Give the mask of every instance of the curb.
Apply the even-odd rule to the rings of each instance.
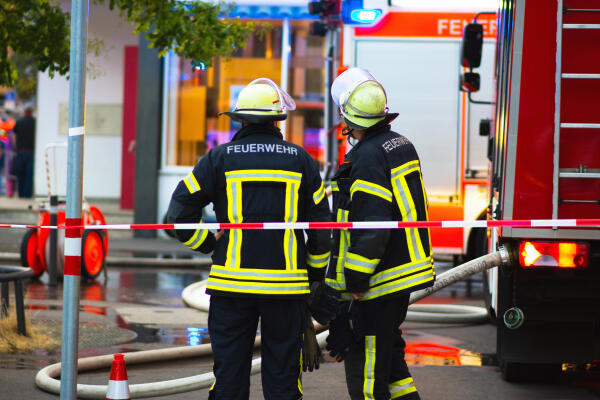
[[[128,266],[151,266],[162,267],[167,266],[188,267],[209,266],[213,264],[211,258],[201,259],[153,258],[148,257],[107,257],[106,261],[107,265]],[[0,252],[0,261],[4,261],[20,263],[20,253]]]

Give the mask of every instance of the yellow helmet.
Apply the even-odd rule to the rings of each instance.
[[[287,118],[287,110],[295,110],[295,102],[287,93],[271,80],[267,78],[258,78],[248,84],[245,88],[240,91],[234,111],[221,113],[219,115],[224,114],[238,121],[244,121],[252,123],[260,123],[283,120]]]
[[[339,75],[332,84],[331,93],[334,101],[338,106],[346,124],[355,129],[366,129],[378,123],[388,116],[387,97],[383,86],[367,71],[361,68],[351,68]]]

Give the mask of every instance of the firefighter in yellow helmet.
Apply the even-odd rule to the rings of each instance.
[[[406,229],[341,230],[334,234],[334,249],[326,275],[326,283],[340,293],[343,316],[331,321],[327,345],[330,354],[339,360],[344,359],[348,391],[352,399],[420,399],[404,358],[404,344],[399,327],[406,317],[410,292],[433,285],[435,278],[429,232],[427,228],[404,228]],[[407,138],[391,130],[390,124],[398,114],[388,112],[385,89],[367,70],[352,67],[334,80],[331,90],[332,96],[338,106],[349,134],[359,142],[348,153],[332,181],[333,191],[333,212],[338,221],[427,221],[427,199],[422,179],[419,159],[414,147]]]
[[[263,392],[266,399],[302,399],[301,383],[303,334],[307,323],[306,303],[310,283],[323,281],[330,252],[330,230],[312,230],[299,230],[252,230],[232,229],[214,234],[206,230],[176,230],[178,239],[192,249],[207,253],[213,251],[211,268],[207,284],[207,293],[211,295],[208,325],[214,357],[215,383],[210,390],[209,399],[249,399],[251,361],[257,328],[261,334],[262,376]],[[177,223],[197,223],[201,221],[203,207],[213,203],[217,221],[223,223],[330,221],[330,210],[317,164],[303,148],[284,140],[276,122],[286,118],[287,112],[296,109],[293,99],[270,79],[262,78],[250,82],[240,93],[234,111],[222,113],[243,123],[230,142],[211,149],[179,184],[173,193],[167,216],[169,221]]]

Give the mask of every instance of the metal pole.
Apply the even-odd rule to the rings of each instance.
[[[17,321],[17,330],[19,334],[23,336],[27,336],[25,316],[24,306],[23,291],[23,285],[21,279],[14,279],[15,297],[15,306]]]
[[[9,283],[6,281],[0,282],[1,302],[0,318],[8,316],[9,306]]]
[[[282,26],[282,36],[281,67],[281,86],[284,91],[289,92],[289,72],[291,51],[290,40],[290,22],[289,18],[284,18]],[[287,136],[287,120],[285,120],[280,122],[281,131],[285,140],[290,140]]]
[[[335,132],[330,132],[335,122],[336,108],[330,93],[330,88],[332,83],[335,78],[337,70],[337,64],[336,59],[338,52],[337,48],[338,34],[338,28],[329,28],[326,34],[326,52],[324,90],[324,101],[325,105],[324,114],[324,131],[330,133],[326,138],[325,173],[324,179],[328,180],[336,168],[337,138]]]
[[[84,123],[85,107],[85,78],[87,35],[87,23],[89,4],[88,0],[72,0],[71,5],[70,71],[69,88],[69,116],[67,170],[66,226],[64,252],[65,256],[63,300],[61,392],[60,390],[60,400],[75,400],[77,396],[77,368],[80,280],[81,246],[81,230],[67,227],[81,225],[83,168]]]
[[[48,270],[49,278],[49,286],[57,286],[57,237],[58,233],[57,229],[52,229],[49,234],[49,238],[50,242]],[[51,195],[49,201],[50,225],[57,226],[58,200],[58,195]]]

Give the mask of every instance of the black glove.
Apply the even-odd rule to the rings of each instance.
[[[321,281],[316,281],[311,284],[309,296],[307,302],[310,312],[316,321],[324,325],[329,324],[331,320],[333,320],[339,312],[339,298],[340,296],[337,291]]]
[[[316,334],[312,319],[309,313],[307,313],[307,319],[306,328],[303,337],[303,350],[302,367],[304,372],[308,371],[311,372],[315,369],[319,369],[319,364],[321,355],[321,351],[316,338]]]
[[[342,303],[340,312],[335,319],[330,322],[329,329],[329,334],[326,340],[327,344],[325,349],[329,350],[329,355],[338,361],[342,361],[353,346],[355,346],[357,342],[353,331],[351,327],[349,309],[351,302]]]

